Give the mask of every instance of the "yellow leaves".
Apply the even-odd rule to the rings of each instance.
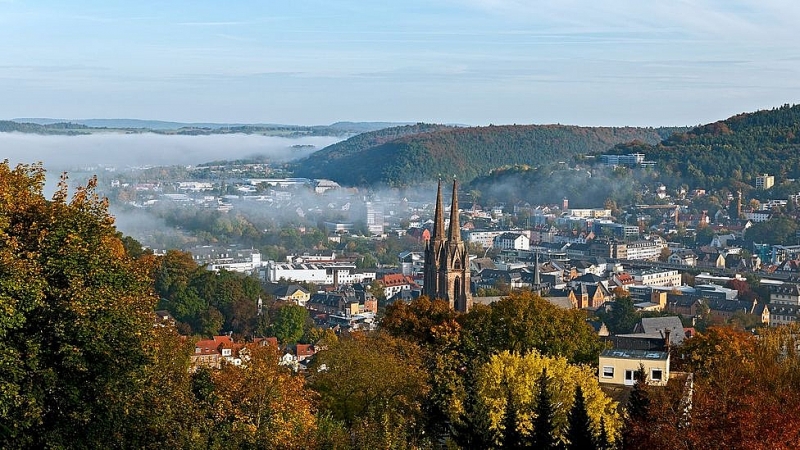
[[[555,412],[554,424],[559,436],[566,432],[567,422],[567,414],[572,405],[576,385],[580,385],[583,390],[586,401],[587,411],[595,426],[599,426],[600,418],[605,418],[606,426],[610,433],[616,431],[621,424],[616,404],[601,391],[594,371],[591,367],[569,364],[565,358],[541,356],[536,350],[523,356],[505,351],[493,356],[477,373],[478,398],[487,408],[492,429],[497,430],[500,426],[505,409],[509,390],[513,399],[519,407],[520,420],[523,429],[530,430],[534,417],[532,416],[538,391],[537,380],[544,368],[552,379],[549,386]]]

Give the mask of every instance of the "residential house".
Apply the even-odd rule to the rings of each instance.
[[[792,283],[783,283],[785,284],[771,287],[770,292],[770,304],[772,305],[776,304],[787,305],[800,305],[800,285]]]
[[[800,321],[800,305],[794,304],[795,305],[787,304],[769,305],[769,326],[775,326],[791,324]]]
[[[710,299],[706,300],[712,320],[723,322],[728,322],[738,314],[749,315],[756,316],[761,323],[768,324],[770,320],[769,308],[764,303],[759,303],[755,300],[750,301],[734,300]]]
[[[613,297],[606,287],[601,283],[594,284],[578,282],[575,282],[562,289],[551,289],[548,295],[552,297],[565,297],[570,299],[571,304],[580,309],[586,308],[593,309],[600,307],[605,301],[610,301]]]
[[[420,289],[419,285],[409,276],[398,273],[395,274],[386,274],[378,280],[383,288],[383,293],[385,298],[390,298],[402,290]]]
[[[269,285],[267,290],[278,300],[291,302],[301,306],[305,307],[311,296],[310,292],[301,286],[294,284],[283,285]]]
[[[691,267],[697,266],[697,255],[693,251],[689,250],[684,250],[682,251],[675,251],[668,257],[667,262],[674,265],[681,265]]]
[[[611,349],[602,351],[599,358],[599,366],[598,381],[602,384],[608,384],[630,386],[635,384],[635,373],[643,366],[648,384],[659,386],[666,386],[669,376],[670,354],[666,351],[622,349]]]
[[[206,339],[198,340],[195,344],[195,350],[191,357],[191,364],[193,368],[205,367],[212,368],[220,368],[223,362],[238,365],[242,364],[238,354],[244,346],[244,344],[234,342],[230,336],[226,335],[220,335],[218,336],[213,336],[212,339]]]
[[[530,240],[526,234],[511,232],[505,232],[495,237],[493,241],[493,247],[500,249],[529,250],[530,246]]]

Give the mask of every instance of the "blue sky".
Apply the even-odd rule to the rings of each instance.
[[[741,112],[800,102],[800,3],[795,0],[697,0],[557,0],[320,1],[314,0],[264,1],[48,1],[0,0],[0,118],[29,117],[89,118],[133,118],[192,121],[322,124],[342,120],[369,121],[419,121],[468,124],[563,123],[586,125],[690,125],[717,120]]]

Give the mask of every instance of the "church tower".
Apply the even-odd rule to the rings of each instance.
[[[441,180],[438,184],[433,233],[430,240],[426,243],[424,273],[424,294],[433,299],[438,298],[448,301],[451,308],[465,313],[472,307],[472,300],[470,289],[469,257],[465,244],[461,239],[460,230],[457,190],[457,182],[454,180],[449,228],[445,231],[443,218],[444,212],[441,185]]]

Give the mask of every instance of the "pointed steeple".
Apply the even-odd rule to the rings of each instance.
[[[452,245],[461,241],[459,218],[459,212],[457,193],[457,180],[454,179],[453,184],[452,202],[448,238],[449,244]]]
[[[442,184],[440,179],[438,183],[435,210],[433,232],[431,236],[431,241],[442,241],[445,237],[444,219],[443,216],[444,212],[442,196]]]

